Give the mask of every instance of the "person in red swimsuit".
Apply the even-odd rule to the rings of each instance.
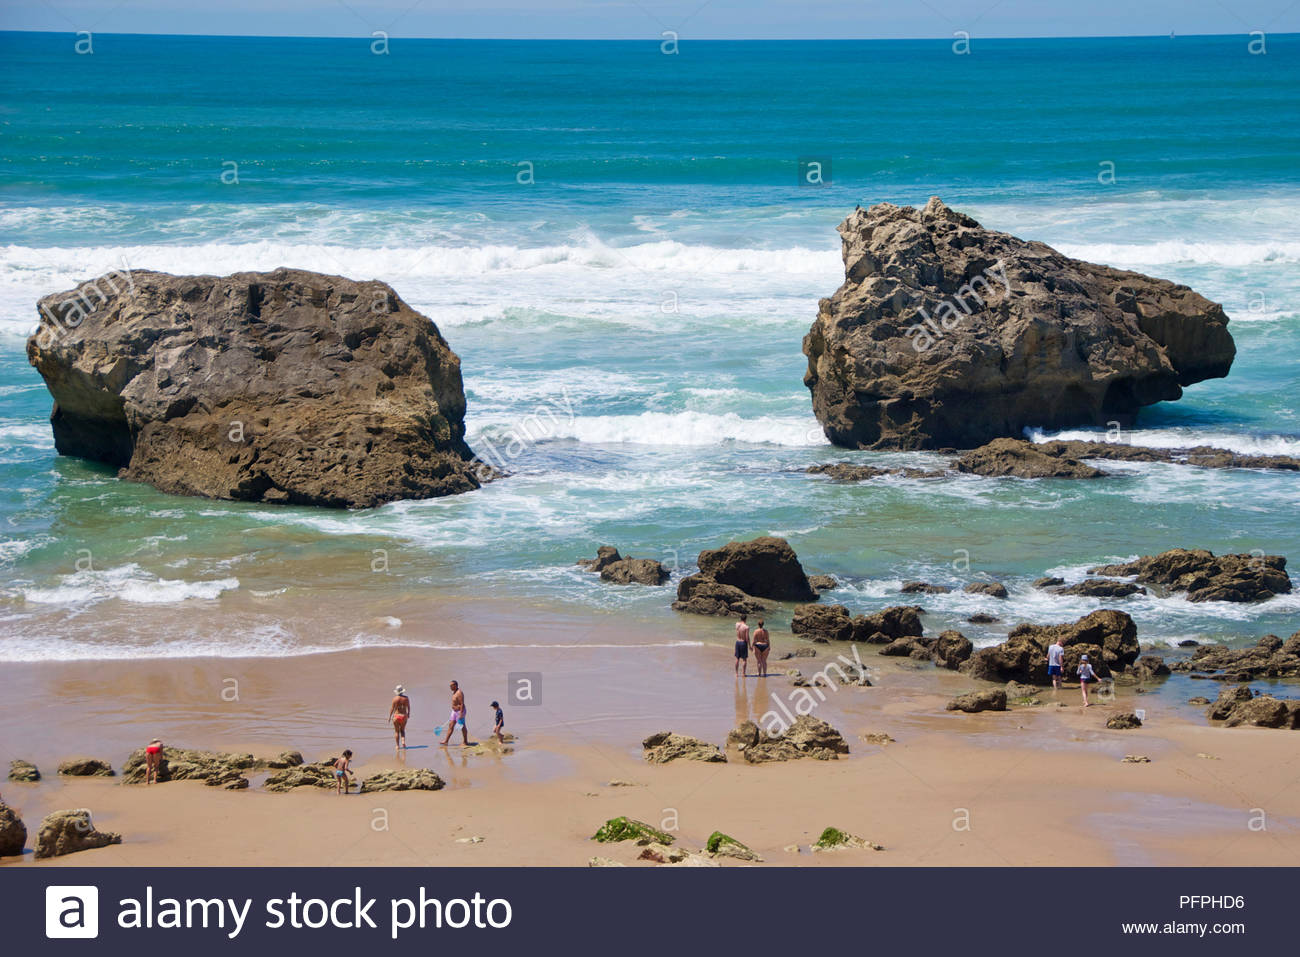
[[[395,750],[399,752],[406,749],[405,738],[405,732],[410,713],[410,701],[403,686],[399,684],[395,688],[388,718],[395,731]]]
[[[146,785],[151,784],[158,780],[159,767],[162,755],[163,745],[161,739],[155,738],[150,741],[145,750],[146,774]]]

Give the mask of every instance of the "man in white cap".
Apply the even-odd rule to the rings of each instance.
[[[388,720],[394,728],[395,734],[395,750],[399,752],[406,749],[405,738],[405,732],[410,713],[410,701],[402,685],[398,684],[394,690],[394,697],[391,704]]]

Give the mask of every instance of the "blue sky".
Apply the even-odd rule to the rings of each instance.
[[[1230,34],[1300,32],[1300,0],[221,0],[215,3],[177,0],[0,0],[0,29],[22,30],[257,35],[365,36],[379,30],[398,37],[658,38],[664,31],[676,31],[684,38],[859,38],[949,37],[961,29],[979,37]]]

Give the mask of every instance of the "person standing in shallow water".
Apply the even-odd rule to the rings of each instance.
[[[395,750],[399,752],[406,749],[405,738],[405,732],[410,714],[410,702],[403,685],[399,684],[394,688],[394,697],[391,703],[388,719],[394,728],[395,736]]]
[[[757,672],[760,677],[767,677],[767,660],[770,649],[770,638],[763,619],[759,619],[752,640],[752,646],[755,652]]]
[[[741,615],[735,626],[736,635],[735,648],[735,663],[734,670],[737,675],[747,677],[747,663],[750,644],[750,636],[746,613]]]
[[[1088,695],[1088,686],[1090,682],[1097,680],[1095,673],[1089,660],[1087,655],[1082,655],[1080,661],[1078,668],[1078,675],[1080,682],[1083,704],[1085,708],[1090,706]]]
[[[1055,689],[1060,689],[1062,680],[1064,655],[1063,638],[1058,637],[1055,643],[1049,646],[1047,653],[1047,671]]]

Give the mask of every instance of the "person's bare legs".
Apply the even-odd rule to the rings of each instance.
[[[1085,680],[1081,680],[1081,690],[1084,708],[1089,707],[1090,703],[1088,697],[1088,682]]]

